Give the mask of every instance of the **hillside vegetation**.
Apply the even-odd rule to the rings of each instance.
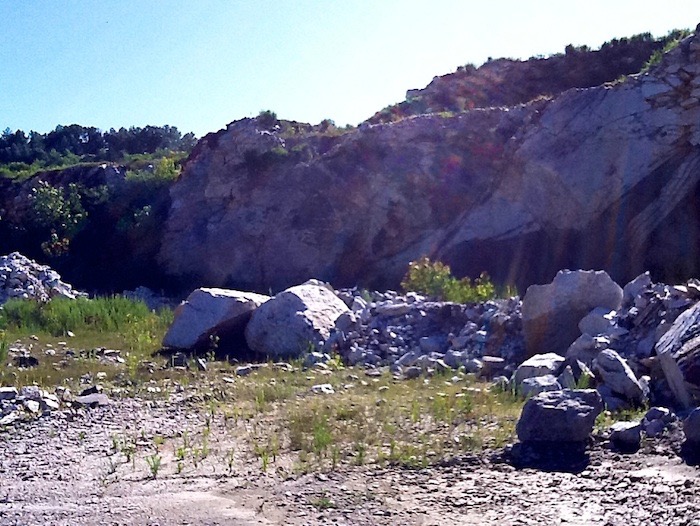
[[[0,176],[22,179],[48,169],[56,169],[68,167],[83,163],[111,162],[129,165],[147,160],[158,159],[176,152],[189,153],[197,142],[192,132],[183,135],[175,126],[153,126],[113,129],[103,132],[94,127],[87,127],[76,124],[66,126],[59,125],[51,132],[44,134],[35,131],[11,130],[7,127],[0,137]]]
[[[568,89],[591,87],[617,80],[622,76],[638,73],[651,61],[660,59],[662,51],[689,34],[688,30],[675,29],[662,38],[655,38],[649,33],[638,34],[628,38],[614,39],[605,43],[597,50],[592,50],[586,46],[567,45],[564,53],[555,54],[546,58],[541,56],[522,61],[503,58],[488,61],[480,67],[470,64],[458,68],[456,72],[441,76],[436,76],[428,86],[422,89],[408,91],[405,101],[384,108],[368,120],[372,124],[396,121],[414,115],[429,113],[457,113],[477,108],[508,106],[526,103],[540,97],[551,97]]]
[[[17,250],[35,259],[49,262],[86,287],[108,290],[148,283],[158,285],[154,258],[158,247],[159,231],[169,208],[169,186],[180,173],[182,163],[197,142],[192,133],[183,134],[173,125],[122,128],[103,132],[96,128],[73,124],[61,126],[46,134],[6,129],[0,137],[0,252],[5,253]],[[95,272],[96,268],[104,269],[104,274]]]

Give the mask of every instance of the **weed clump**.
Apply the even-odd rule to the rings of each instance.
[[[426,295],[440,301],[449,301],[457,303],[482,302],[494,298],[496,294],[496,289],[486,273],[482,273],[473,283],[469,278],[458,279],[452,275],[450,267],[438,261],[432,262],[427,256],[410,263],[408,271],[401,283],[402,288],[407,292],[411,291]]]

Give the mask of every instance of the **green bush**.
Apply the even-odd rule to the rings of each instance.
[[[681,40],[689,35],[691,31],[685,30],[673,30],[666,37],[667,41],[663,49],[654,52],[644,65],[640,72],[643,73],[647,72],[651,68],[661,63],[663,55],[674,49],[679,45]]]
[[[40,227],[60,230],[62,234],[70,235],[76,232],[87,217],[81,201],[81,197],[77,184],[71,183],[65,191],[62,187],[55,187],[44,181],[39,181],[38,186],[32,190],[30,197],[33,223]]]
[[[86,226],[88,217],[87,207],[93,207],[109,200],[109,190],[106,184],[86,189],[82,184],[70,183],[67,187],[53,186],[45,181],[39,181],[29,197],[30,202],[28,222],[36,228],[43,232],[49,238],[40,245],[46,255],[54,257],[66,254],[69,250],[71,240]]]
[[[273,129],[278,123],[278,119],[276,113],[270,110],[261,110],[257,118],[259,125],[265,129]]]
[[[176,179],[180,172],[179,168],[178,168],[174,159],[168,157],[164,157],[155,164],[154,174],[157,179],[166,180],[172,181]]]
[[[433,263],[428,257],[424,257],[419,260],[411,262],[407,273],[402,281],[401,286],[406,292],[411,291],[422,294],[440,301],[449,301],[459,303],[479,302],[494,298],[496,294],[495,287],[485,272],[472,283],[469,278],[456,279],[452,274],[450,267],[438,261]]]

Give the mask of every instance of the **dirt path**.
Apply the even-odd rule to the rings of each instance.
[[[516,469],[506,462],[468,456],[450,466],[418,470],[369,466],[345,467],[331,473],[295,475],[290,459],[278,458],[264,473],[258,460],[216,431],[222,422],[211,422],[207,454],[198,462],[177,463],[177,449],[184,436],[196,437],[206,423],[206,415],[176,404],[122,400],[109,407],[79,413],[57,412],[33,422],[13,425],[0,432],[0,525],[29,525],[38,524],[67,525],[103,524],[202,525],[328,524],[341,525],[502,525],[506,524],[629,525],[637,524],[700,525],[700,470],[682,463],[669,443],[649,443],[637,454],[621,455],[600,447],[592,449],[589,466],[580,473],[545,472],[532,469]],[[157,451],[163,462],[153,480],[145,458]],[[128,460],[122,437],[135,437],[135,456]]]

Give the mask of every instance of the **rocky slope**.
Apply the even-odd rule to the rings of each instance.
[[[658,278],[678,280],[698,272],[698,212],[695,201],[700,175],[700,37],[690,36],[665,55],[661,63],[645,73],[598,87],[568,90],[558,96],[511,107],[477,109],[453,115],[422,115],[389,124],[365,124],[345,134],[317,133],[313,140],[286,122],[270,126],[258,119],[245,119],[203,139],[188,160],[183,173],[171,189],[172,202],[159,257],[167,273],[200,284],[258,290],[279,289],[315,276],[338,285],[396,286],[410,260],[426,255],[449,262],[457,274],[474,276],[486,269],[496,280],[513,282],[521,286],[550,280],[559,268],[603,268],[618,282],[625,282],[648,268]]]
[[[578,48],[571,45],[567,46],[564,54],[557,54],[546,58],[534,57],[526,61],[507,59],[490,60],[478,68],[469,65],[458,68],[456,72],[436,77],[425,89],[407,90],[406,101],[384,108],[368,120],[373,124],[396,121],[415,114],[446,112],[460,112],[468,109],[514,105],[525,103],[542,96],[553,96],[572,88],[584,88],[597,86],[640,71],[653,53],[660,53],[668,43],[684,35],[684,31],[677,30],[662,38],[655,39],[648,33],[606,42],[599,50],[592,51],[585,46]]]

